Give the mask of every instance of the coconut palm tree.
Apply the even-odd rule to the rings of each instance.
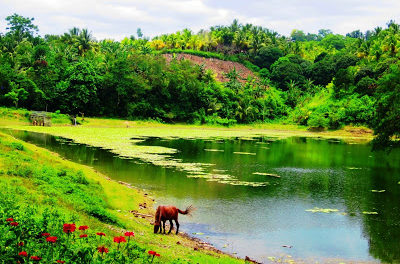
[[[95,41],[91,33],[86,29],[82,29],[77,37],[76,36],[75,44],[78,49],[78,53],[81,55],[82,55],[86,52],[92,49],[96,46],[95,43]]]

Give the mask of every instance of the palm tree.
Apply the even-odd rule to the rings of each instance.
[[[78,49],[79,54],[82,55],[86,52],[90,50],[95,46],[94,42],[94,38],[92,36],[91,32],[90,32],[86,29],[82,29],[76,39],[76,45]]]

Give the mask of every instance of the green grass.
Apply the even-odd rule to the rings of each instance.
[[[110,249],[110,253],[116,254],[116,245],[111,241],[112,236],[122,235],[126,230],[135,232],[134,244],[142,262],[148,261],[146,250],[155,250],[161,254],[160,262],[189,263],[234,263],[239,261],[228,256],[202,250],[198,251],[192,250],[196,243],[181,236],[169,235],[156,235],[152,233],[152,227],[148,220],[134,217],[129,211],[137,210],[145,214],[152,214],[152,201],[139,191],[112,181],[88,167],[64,160],[48,151],[27,143],[22,142],[4,134],[0,134],[0,187],[2,191],[0,195],[0,211],[3,217],[0,229],[8,232],[0,232],[0,241],[5,244],[14,242],[19,239],[25,242],[29,254],[42,255],[48,248],[33,242],[38,239],[35,235],[48,231],[57,235],[70,251],[75,254],[84,247],[89,249],[97,246],[90,243],[80,246],[78,239],[66,243],[61,231],[62,223],[74,222],[78,225],[89,225],[90,234],[97,232],[105,232],[107,236],[104,242]],[[16,236],[4,220],[9,217],[13,217],[19,221],[21,230],[26,227],[25,238],[20,234]],[[10,256],[17,251],[13,247],[3,247],[2,257]],[[144,202],[148,203],[150,209],[139,210],[139,204]],[[94,237],[90,239],[97,241]]]

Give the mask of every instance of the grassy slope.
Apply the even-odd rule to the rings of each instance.
[[[160,253],[162,262],[168,262],[178,257],[194,262],[207,263],[234,263],[238,260],[208,251],[193,251],[195,243],[181,236],[170,235],[166,236],[152,234],[152,227],[147,219],[136,218],[128,211],[135,210],[147,214],[152,214],[151,209],[140,210],[138,204],[146,201],[150,209],[153,201],[146,197],[139,191],[110,180],[103,175],[88,167],[64,160],[53,153],[30,144],[22,142],[4,134],[0,134],[0,186],[2,186],[2,195],[18,191],[17,204],[23,209],[29,204],[35,204],[38,208],[38,214],[46,208],[57,208],[66,214],[74,215],[80,219],[78,224],[85,224],[90,226],[92,230],[106,231],[109,236],[120,235],[124,230],[116,225],[106,224],[91,216],[81,206],[84,201],[79,200],[79,197],[70,198],[63,193],[62,189],[74,184],[63,178],[62,186],[50,183],[59,181],[50,173],[42,175],[53,169],[58,171],[63,170],[73,174],[81,175],[88,180],[86,195],[89,196],[95,194],[96,198],[100,197],[106,202],[105,209],[111,216],[115,216],[118,222],[128,230],[134,230],[136,234],[135,240],[149,250],[155,250]],[[24,150],[16,149],[22,145]],[[176,245],[179,240],[183,245]]]

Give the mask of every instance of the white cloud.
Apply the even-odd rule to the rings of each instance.
[[[316,32],[321,28],[329,28],[335,32],[343,34],[358,29],[365,30],[384,25],[390,19],[399,19],[400,1],[396,0],[337,0],[333,1],[323,0],[249,0],[245,1],[233,0],[155,0],[151,1],[135,0],[117,0],[113,1],[101,0],[0,0],[0,33],[5,31],[5,17],[14,13],[30,17],[35,17],[35,22],[39,27],[41,35],[50,34],[62,34],[74,26],[85,27],[92,31],[96,38],[113,38],[118,39],[135,34],[138,27],[142,28],[145,35],[150,36],[173,32],[185,28],[189,28],[196,32],[201,29],[206,29],[213,25],[229,24],[235,18],[239,18],[241,23],[251,23],[272,29],[287,36],[294,29],[301,29],[307,32]]]

